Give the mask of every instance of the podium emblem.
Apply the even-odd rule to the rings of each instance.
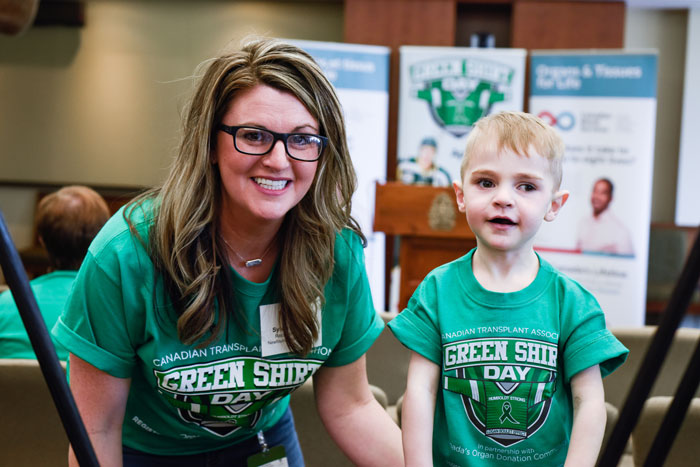
[[[441,231],[450,231],[456,226],[456,217],[457,213],[455,205],[451,198],[448,194],[443,192],[437,195],[433,200],[428,213],[428,223],[431,229]]]

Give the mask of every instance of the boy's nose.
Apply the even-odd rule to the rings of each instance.
[[[495,191],[493,201],[495,205],[503,207],[512,205],[512,194],[509,188],[504,186],[501,186]]]

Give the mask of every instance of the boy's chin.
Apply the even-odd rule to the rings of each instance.
[[[496,241],[486,241],[478,242],[477,240],[477,248],[482,248],[492,252],[506,254],[527,252],[533,250],[531,242],[524,243],[520,243],[505,241],[500,242]]]

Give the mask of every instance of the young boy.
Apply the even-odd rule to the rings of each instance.
[[[461,166],[461,183],[454,183],[458,206],[476,237],[477,247],[459,259],[435,269],[420,284],[405,309],[388,325],[398,339],[412,351],[402,415],[403,444],[407,466],[538,465],[594,466],[598,455],[606,421],[602,377],[615,370],[625,359],[628,351],[605,327],[604,315],[594,297],[577,283],[554,269],[533,250],[533,239],[543,221],[553,221],[569,195],[560,189],[563,142],[553,129],[538,118],[522,112],[504,112],[480,119],[469,136]]]

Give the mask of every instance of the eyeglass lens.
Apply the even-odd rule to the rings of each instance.
[[[257,155],[261,155],[269,152],[276,140],[275,135],[269,131],[253,128],[244,128],[238,128],[235,134],[235,141],[237,149],[242,152]],[[315,160],[319,157],[323,147],[322,140],[317,136],[310,134],[297,133],[288,135],[285,142],[287,152],[294,158],[302,160]]]

